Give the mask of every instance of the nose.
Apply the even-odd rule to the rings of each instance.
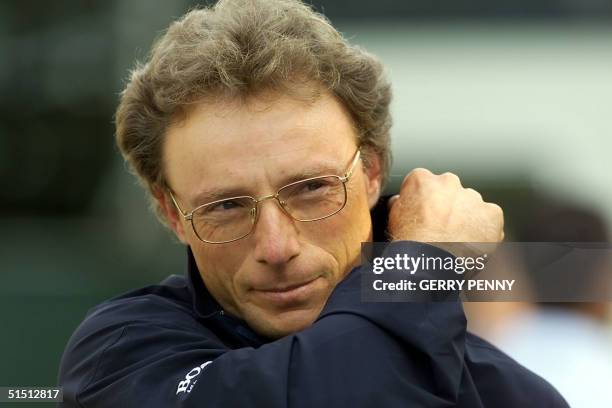
[[[257,261],[263,263],[273,266],[278,266],[288,262],[299,254],[300,248],[298,238],[298,232],[295,225],[295,221],[287,214],[282,210],[276,201],[272,199],[260,202],[257,222],[253,234],[255,242],[254,256]]]

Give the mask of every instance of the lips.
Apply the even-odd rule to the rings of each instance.
[[[316,277],[316,278],[303,282],[287,285],[280,285],[275,287],[263,289],[255,289],[254,291],[258,297],[259,296],[270,302],[282,305],[289,305],[308,301],[316,291],[320,277]]]
[[[266,292],[284,292],[292,290],[305,285],[313,281],[315,279],[311,279],[300,283],[293,284],[281,286],[276,287],[268,289],[259,289],[259,291]]]

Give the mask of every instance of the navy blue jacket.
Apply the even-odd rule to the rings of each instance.
[[[237,407],[241,408],[322,407],[497,407],[568,407],[562,397],[545,381],[511,359],[489,343],[466,331],[466,321],[460,302],[365,303],[360,300],[362,267],[355,268],[335,289],[321,314],[312,326],[302,331],[274,341],[260,337],[243,322],[225,313],[205,288],[192,255],[189,250],[188,269],[186,276],[171,276],[159,284],[143,288],[105,302],[91,310],[70,339],[61,362],[59,382],[64,388],[64,402],[60,407],[100,408],[139,407]],[[437,248],[412,242],[400,243],[404,252],[436,256]]]

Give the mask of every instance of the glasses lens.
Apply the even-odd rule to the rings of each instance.
[[[336,213],[342,209],[346,202],[346,190],[344,184],[338,176],[328,176],[309,179],[288,185],[282,188],[279,192],[279,198],[288,213],[297,220],[304,221],[312,221],[328,217]]]
[[[250,233],[254,222],[253,211],[255,204],[254,200],[249,197],[239,197],[215,202],[207,205],[199,209],[193,213],[192,221],[195,232],[201,240],[214,243],[220,243],[234,240],[242,237]]]

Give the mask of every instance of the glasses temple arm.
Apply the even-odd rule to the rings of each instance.
[[[352,162],[347,172],[344,177],[344,179],[348,180],[351,177],[360,158],[360,153],[361,155],[360,149],[358,149]]]
[[[170,189],[167,190],[174,205],[181,214],[185,219],[188,219],[190,214],[185,213],[181,208]]]

